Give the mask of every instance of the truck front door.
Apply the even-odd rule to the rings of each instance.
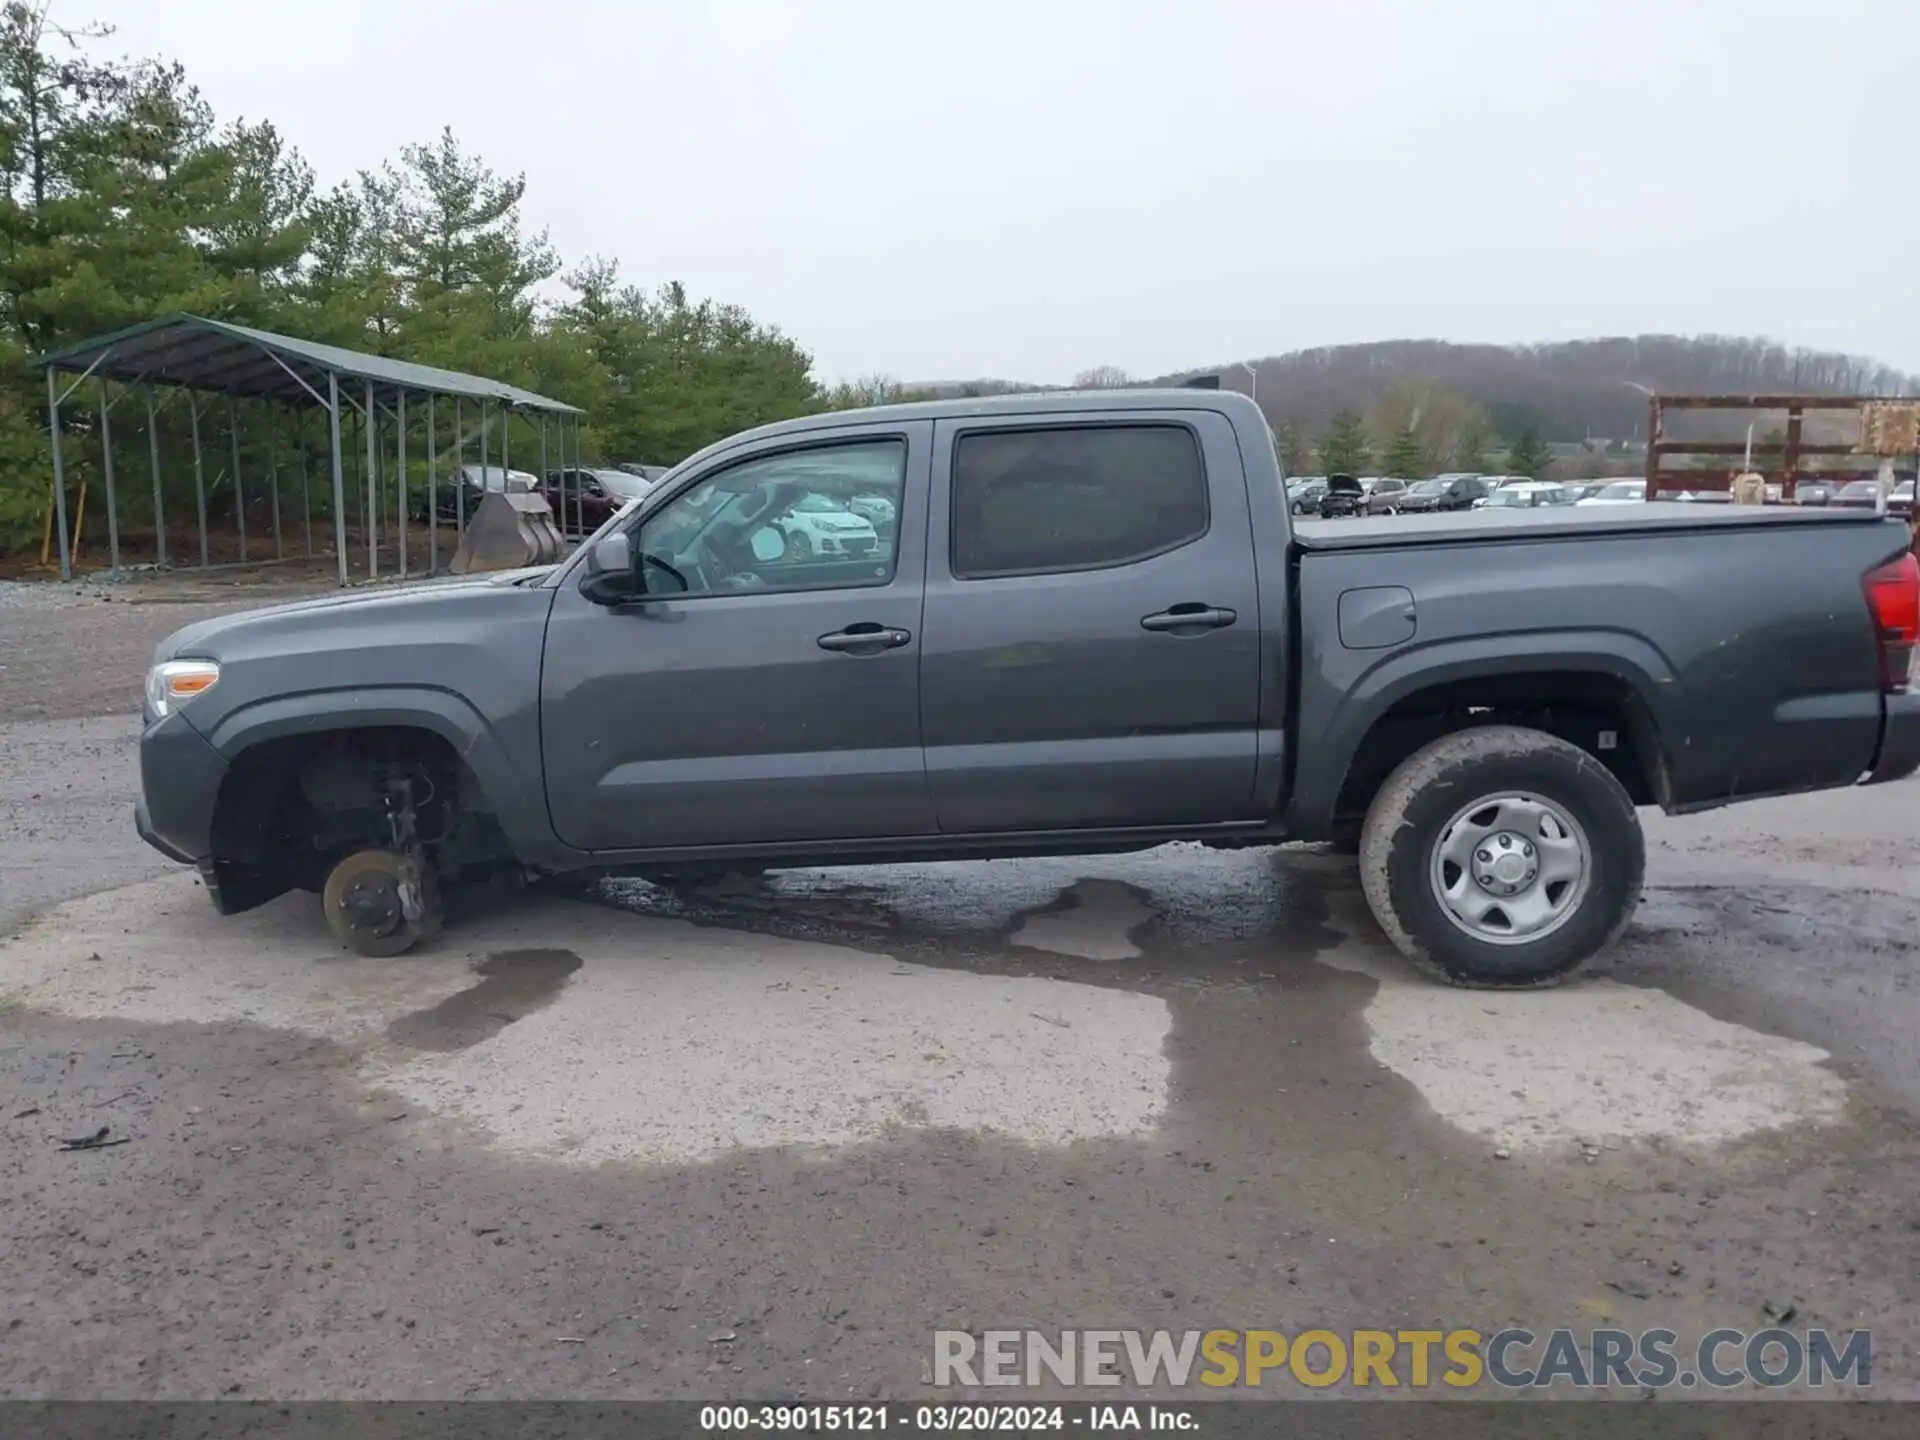
[[[945,420],[936,423],[921,675],[927,768],[942,833],[1174,826],[1256,818],[1256,769],[1260,757],[1261,617],[1247,485],[1231,423],[1215,411],[1169,409]]]
[[[934,830],[921,744],[918,677],[931,422],[907,421],[785,436],[727,453],[629,524],[644,561],[645,596],[614,608],[592,602],[571,582],[562,586],[551,611],[542,676],[542,747],[550,813],[558,837],[578,849],[603,852],[916,835]],[[850,504],[855,495],[889,499],[901,521],[883,537]]]

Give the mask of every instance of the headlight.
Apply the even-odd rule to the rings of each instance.
[[[149,712],[156,718],[168,715],[195,696],[213,687],[219,678],[220,668],[217,663],[207,660],[173,660],[154,665],[149,671],[146,683],[146,704]]]

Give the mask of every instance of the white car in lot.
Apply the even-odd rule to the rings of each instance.
[[[869,493],[851,495],[846,505],[850,512],[868,521],[878,533],[883,535],[889,532],[895,521],[896,513],[893,501],[884,495]]]
[[[785,558],[799,560],[817,556],[866,556],[878,548],[879,538],[874,523],[829,496],[813,493],[802,497],[770,525],[781,537]]]
[[[1581,506],[1594,506],[1644,502],[1646,498],[1646,483],[1644,479],[1614,481],[1604,486],[1598,491],[1575,502]]]
[[[1524,480],[1517,483],[1502,485],[1486,496],[1473,502],[1474,510],[1491,509],[1526,508],[1546,506],[1569,506],[1575,503],[1564,486],[1556,483]]]

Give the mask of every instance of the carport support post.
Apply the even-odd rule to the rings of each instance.
[[[369,580],[377,579],[377,471],[378,467],[375,395],[373,383],[368,381],[365,392],[365,452],[367,493],[366,506]]]
[[[437,467],[435,447],[435,423],[437,408],[437,397],[429,394],[427,398],[426,442],[428,464],[427,471],[427,506],[429,513],[430,558],[429,575],[434,575],[438,573],[437,502]]]
[[[157,406],[154,386],[150,383],[146,388],[146,409],[156,535],[156,564],[163,569],[167,564],[167,542],[165,526],[162,476],[157,425]]]
[[[540,419],[539,442],[540,485],[544,490],[552,478],[548,466],[546,413],[542,412]],[[565,491],[563,474],[561,487],[562,509],[557,528],[565,535]]]
[[[47,376],[54,500],[62,581],[71,580],[71,559],[68,536],[68,520],[65,501],[65,477],[60,425],[60,398],[57,388],[56,372],[49,366]]]
[[[109,542],[110,573],[116,573],[120,570],[119,535],[110,425],[110,411],[106,381],[103,377],[98,383],[99,407],[103,465],[103,477],[106,496]]]
[[[339,381],[337,372],[329,372],[329,406],[332,501],[339,583],[344,588],[349,584],[347,548],[345,493],[341,438]]]
[[[489,459],[489,438],[488,429],[490,421],[486,399],[482,399],[479,437],[480,445],[480,459],[481,495],[488,493],[487,471]]]
[[[578,431],[579,427],[577,414],[571,421],[573,467],[577,473],[582,466]],[[576,524],[584,530],[584,508],[578,485],[576,484],[575,500],[576,506]]]
[[[407,533],[406,416],[404,390],[396,390],[396,475],[397,497],[397,544],[399,577],[404,580],[407,576]]]
[[[507,478],[510,467],[509,455],[512,412],[510,404],[503,402],[501,409],[502,425],[501,448],[501,457],[503,473],[502,489],[504,493],[508,487],[509,482]]]
[[[465,492],[463,472],[464,466],[464,437],[462,429],[461,401],[456,395],[453,406],[453,422],[455,441],[455,460],[453,483],[456,494],[456,537],[463,537],[465,520]]]
[[[236,404],[234,396],[229,393],[226,404],[233,468],[233,478],[236,497],[236,516],[240,556],[240,561],[243,565],[248,559],[244,491],[241,469],[241,456]]]
[[[559,417],[556,422],[561,463],[564,472],[570,471],[575,476],[575,524],[578,529],[584,526],[583,507],[579,499],[579,460],[577,452],[573,454],[570,462],[567,441],[567,422],[565,417]]]
[[[193,465],[195,481],[200,565],[203,569],[209,565],[203,456],[199,425],[200,413],[198,403],[189,396],[190,429],[193,452]]]
[[[299,458],[302,504],[306,558],[312,559],[313,551],[309,459],[304,440],[304,410],[294,410],[294,439]]]
[[[275,561],[284,559],[282,532],[280,486],[278,475],[277,428],[271,400],[265,402],[268,465],[271,489],[271,514],[274,538]]]

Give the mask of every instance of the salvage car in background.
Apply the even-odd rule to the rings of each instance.
[[[628,503],[644,497],[656,482],[620,469],[568,468],[549,472],[542,490],[563,535],[578,538],[597,529]]]
[[[1326,492],[1328,484],[1327,477],[1298,477],[1286,482],[1286,491],[1290,512],[1297,516],[1318,515],[1321,501]]]
[[[852,511],[845,502],[825,494],[809,493],[794,501],[751,539],[756,558],[763,560],[784,559],[795,562],[815,557],[864,557],[874,552],[880,540],[875,525],[868,519]]]
[[[1575,503],[1582,506],[1595,506],[1637,503],[1646,501],[1646,482],[1642,479],[1626,479],[1608,483],[1593,493],[1577,499]]]
[[[1874,479],[1862,479],[1846,483],[1832,494],[1829,503],[1833,507],[1875,509],[1879,507],[1883,492],[1879,481]]]
[[[518,470],[505,470],[495,465],[466,464],[459,467],[451,484],[440,486],[438,510],[441,521],[458,523],[463,517],[471,517],[487,493],[530,493],[541,489],[539,477],[531,473]]]
[[[1320,498],[1318,512],[1320,518],[1352,518],[1364,512],[1366,501],[1366,493],[1358,478],[1348,474],[1334,474],[1327,477],[1327,486]]]
[[[1472,509],[1519,509],[1543,506],[1569,506],[1575,503],[1564,486],[1547,482],[1522,481],[1518,483],[1499,486],[1488,495],[1473,502]]]
[[[1402,513],[1425,513],[1468,510],[1473,502],[1489,493],[1489,487],[1484,477],[1476,475],[1455,474],[1438,476],[1418,482],[1408,488],[1399,506]]]
[[[1380,477],[1367,487],[1365,510],[1368,515],[1390,515],[1399,513],[1400,504],[1411,482],[1404,479],[1392,477]]]

